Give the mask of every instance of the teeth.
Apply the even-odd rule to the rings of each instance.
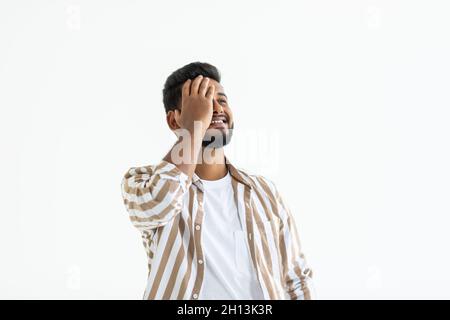
[[[220,123],[224,123],[223,122],[222,120],[214,120],[210,122],[213,124]]]

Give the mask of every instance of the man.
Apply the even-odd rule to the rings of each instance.
[[[296,224],[292,215],[272,182],[261,176],[250,175],[234,167],[225,157],[223,147],[230,141],[234,125],[233,115],[217,69],[210,64],[195,62],[178,69],[167,78],[163,91],[163,99],[168,127],[177,135],[178,140],[164,158],[158,164],[128,169],[122,182],[122,192],[126,208],[135,227],[140,230],[148,258],[148,282],[144,295],[145,299],[311,299],[311,270],[307,265],[301,250]]]

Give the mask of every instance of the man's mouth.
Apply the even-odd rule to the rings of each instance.
[[[217,117],[213,117],[210,123],[210,128],[222,128],[226,127],[227,122],[228,124],[226,117],[224,116],[215,116]]]

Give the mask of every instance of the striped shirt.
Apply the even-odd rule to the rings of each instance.
[[[204,211],[202,182],[195,173],[191,179],[172,163],[162,160],[159,164],[132,168],[127,171],[122,181],[122,192],[124,203],[132,223],[140,231],[148,260],[148,277],[143,299],[175,299],[179,300],[198,299],[204,277],[204,254],[202,240],[202,226]],[[265,299],[311,299],[312,271],[307,264],[302,252],[295,220],[273,183],[262,176],[251,175],[236,168],[227,161],[227,166],[231,175],[235,201],[250,250],[251,259],[256,271]]]

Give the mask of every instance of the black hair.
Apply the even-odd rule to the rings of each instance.
[[[219,70],[214,66],[208,63],[198,62],[194,62],[186,65],[178,69],[171,74],[166,80],[163,91],[163,101],[166,113],[177,108],[181,98],[181,90],[184,83],[186,81],[189,79],[193,79],[199,75],[213,79],[220,83],[221,77]]]

